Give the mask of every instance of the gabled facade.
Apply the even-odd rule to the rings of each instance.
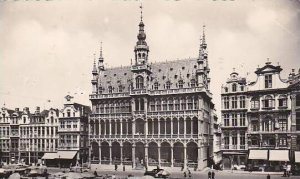
[[[224,168],[231,168],[235,165],[246,165],[249,169],[264,165],[265,170],[280,170],[275,166],[281,166],[280,162],[289,161],[293,161],[293,152],[296,148],[296,137],[295,133],[296,119],[297,107],[296,102],[296,98],[299,88],[296,87],[299,82],[296,83],[297,75],[292,73],[288,79],[283,79],[280,74],[282,70],[280,66],[275,66],[268,62],[262,68],[258,68],[255,72],[257,76],[254,82],[246,82],[246,78],[240,78],[236,72],[231,74],[231,78],[227,81],[226,85],[222,86],[222,120],[223,156]],[[241,132],[243,135],[243,139],[241,138]]]

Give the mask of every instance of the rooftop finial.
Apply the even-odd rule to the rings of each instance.
[[[100,43],[100,58],[103,58],[102,49],[102,40]]]
[[[141,12],[141,21],[143,21],[143,13],[142,8],[143,10],[142,2],[140,6]]]
[[[202,43],[205,44],[205,27],[207,26],[203,25],[203,30]]]

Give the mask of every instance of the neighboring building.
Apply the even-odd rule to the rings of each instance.
[[[231,168],[231,165],[238,164],[245,164],[248,153],[246,138],[248,126],[247,118],[246,114],[248,106],[246,102],[247,96],[246,91],[246,78],[241,78],[237,72],[232,72],[229,79],[226,82],[226,84],[222,86],[221,97],[222,98],[221,115],[222,123],[221,127],[222,131],[222,146],[223,164],[224,168]]]
[[[215,165],[218,165],[215,167],[218,167],[222,160],[222,156],[221,143],[222,143],[221,139],[221,134],[220,121],[219,123],[217,115],[218,114],[214,113],[214,118],[213,129],[212,129],[214,133],[213,140],[213,160]]]
[[[12,156],[10,156],[11,147],[10,132],[11,134],[10,125],[10,117],[14,111],[12,110],[6,109],[8,108],[2,107],[0,113],[0,162],[9,163],[11,162]],[[13,157],[14,157],[15,160],[15,154]],[[17,155],[18,157],[18,152]],[[15,148],[14,149],[15,151]]]
[[[139,168],[145,166],[169,166],[178,167],[187,166],[202,169],[211,164],[213,155],[213,143],[214,105],[211,100],[212,95],[209,89],[210,84],[208,60],[207,55],[207,46],[204,32],[203,35],[198,58],[156,63],[151,63],[149,59],[149,47],[146,42],[146,35],[144,31],[144,24],[141,17],[139,25],[138,39],[134,50],[135,56],[134,61],[131,66],[111,68],[105,68],[101,49],[98,65],[94,62],[92,83],[93,91],[90,97],[92,104],[92,113],[89,120],[90,130],[91,162],[98,164],[121,164],[128,165]]]
[[[41,113],[39,106],[33,115],[30,113],[29,108],[25,108],[21,112],[18,107],[14,110],[10,110],[4,107],[3,107],[1,111],[0,118],[0,130],[1,162],[10,163],[26,163],[26,164],[39,162],[45,152],[54,152],[56,149],[57,141],[57,137],[56,133],[58,125],[57,124],[58,119],[57,117],[58,113],[58,109],[43,110]]]
[[[57,149],[58,137],[57,133],[58,127],[58,109],[52,109],[40,111],[40,107],[37,107],[34,113],[31,114],[29,111],[29,108],[24,108],[23,112],[19,121],[20,127],[20,153],[21,159],[27,163],[41,163],[40,160],[43,156],[45,152],[55,152]]]
[[[88,118],[91,112],[90,107],[80,104],[72,102],[72,97],[68,95],[64,98],[66,98],[66,102],[63,109],[59,113],[59,125],[58,132],[59,141],[58,150],[54,158],[59,161],[60,167],[68,167],[81,164],[87,162],[89,149],[88,148]]]
[[[297,136],[299,135],[297,131],[297,97],[299,94],[299,77],[293,73],[288,79],[284,80],[280,75],[281,67],[272,65],[271,62],[267,62],[262,68],[258,68],[255,72],[257,76],[256,82],[246,83],[246,79],[238,76],[238,73],[233,72],[230,78],[222,88],[222,142],[222,148],[224,168],[231,168],[235,165],[246,165],[250,169],[254,169],[263,168],[271,171],[280,170],[279,166],[286,161],[294,162],[294,150],[299,150],[297,147]]]

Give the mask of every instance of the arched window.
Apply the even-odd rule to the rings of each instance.
[[[170,81],[167,81],[166,84],[166,89],[170,89],[171,85]]]
[[[191,86],[193,89],[196,85],[196,83],[195,79],[192,79],[191,82]]]
[[[234,84],[232,84],[232,92],[236,92],[237,88],[237,86],[234,82]]]
[[[226,87],[224,88],[225,92],[228,92],[228,87]]]
[[[113,90],[112,86],[109,86],[108,88],[108,92],[111,93],[113,92]]]
[[[178,85],[179,88],[183,88],[183,80],[179,80]]]
[[[136,89],[143,89],[144,87],[144,80],[142,76],[138,76],[136,79]]]
[[[260,100],[259,102],[259,97],[253,97],[251,100],[251,109],[259,109],[260,105],[259,104]]]
[[[272,108],[274,103],[273,104],[274,99],[271,97],[273,96],[267,95],[263,101],[264,107],[265,108]]]

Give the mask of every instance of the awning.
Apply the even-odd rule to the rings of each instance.
[[[269,161],[289,161],[289,151],[287,150],[270,150]]]
[[[248,159],[264,160],[267,160],[268,158],[268,150],[250,150]]]
[[[295,151],[295,163],[300,163],[300,151]]]
[[[58,151],[57,154],[56,159],[73,159],[77,153],[77,151]]]
[[[44,159],[54,159],[58,157],[57,154],[58,153],[45,153],[43,157],[41,158]]]

